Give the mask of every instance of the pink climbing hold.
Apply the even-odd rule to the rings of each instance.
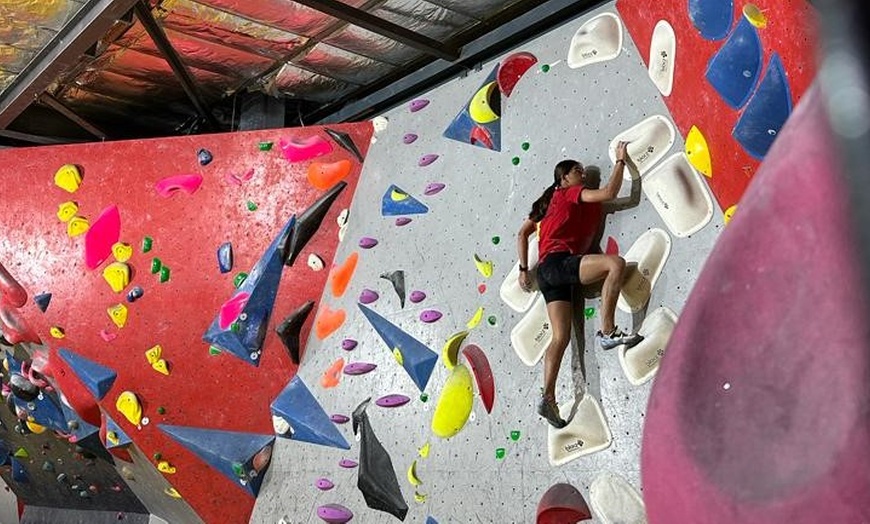
[[[359,464],[357,462],[351,459],[344,458],[339,461],[339,466],[343,468],[348,469],[356,468]]]
[[[410,397],[400,394],[389,394],[379,398],[375,401],[376,405],[382,407],[391,408],[398,407],[402,406],[406,404],[410,401]]]
[[[417,290],[411,292],[409,299],[412,303],[417,303],[421,302],[426,298],[426,294],[424,292]]]
[[[94,270],[112,254],[112,246],[120,240],[120,214],[117,206],[113,205],[103,210],[85,234],[84,245],[86,268]]]
[[[223,304],[220,309],[219,318],[219,325],[220,329],[225,330],[229,328],[239,317],[247,302],[251,294],[247,292],[242,292],[235,295]]]
[[[379,299],[379,295],[376,291],[365,288],[361,293],[359,297],[359,302],[363,304],[371,304]]]
[[[418,166],[422,167],[429,166],[439,158],[439,155],[435,154],[426,154],[421,157],[418,162]]]
[[[350,351],[356,348],[358,344],[359,343],[355,340],[351,339],[347,338],[349,339],[344,339],[341,344],[342,349],[346,351]]]
[[[358,375],[362,375],[370,372],[377,368],[377,365],[373,363],[363,362],[353,362],[345,366],[343,370],[344,374],[354,376]]]
[[[101,329],[99,333],[100,337],[107,343],[112,341],[117,338],[118,335],[116,333],[110,332],[105,329]]]
[[[607,242],[605,252],[608,255],[619,255],[619,247],[615,239],[611,236],[609,236]]]
[[[410,102],[409,107],[410,112],[416,112],[426,107],[430,102],[426,99],[416,99]]]
[[[485,293],[487,288],[486,285],[487,284],[482,283],[480,284],[479,284],[477,289],[480,294],[484,294]]]
[[[433,323],[437,321],[442,318],[442,313],[436,310],[426,310],[420,313],[420,320],[426,323]]]
[[[315,482],[315,486],[322,491],[328,491],[334,487],[334,483],[328,479],[324,478],[320,478]]]
[[[378,241],[376,239],[369,237],[364,237],[360,239],[358,244],[360,248],[365,249],[370,249],[378,245]]]
[[[333,423],[340,424],[344,424],[348,422],[349,422],[350,418],[348,416],[341,414],[332,414],[331,416],[330,414],[330,419]]]
[[[408,217],[400,217],[395,220],[395,225],[400,227],[404,226],[408,224],[412,221],[412,219]]]
[[[436,194],[443,190],[446,186],[442,183],[428,183],[424,190],[424,195],[431,196]]]
[[[353,518],[353,514],[351,510],[339,504],[330,503],[317,507],[317,516],[325,522],[332,524],[343,524],[348,522]]]
[[[226,175],[227,180],[232,183],[238,185],[242,185],[242,183],[248,181],[252,179],[255,172],[254,168],[251,168],[242,174],[230,173]]]
[[[181,191],[187,194],[192,194],[198,190],[202,183],[203,177],[197,174],[190,174],[186,175],[177,175],[164,178],[156,183],[155,189],[160,196],[167,198],[175,194],[176,192]]]
[[[410,144],[416,141],[418,137],[419,136],[413,133],[406,133],[403,137],[403,143],[406,144]]]
[[[282,138],[279,142],[279,146],[285,159],[291,162],[298,162],[312,159],[332,152],[333,148],[331,143],[318,135],[314,135],[305,139],[299,139],[295,138],[288,140]]]

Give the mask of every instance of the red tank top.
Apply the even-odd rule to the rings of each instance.
[[[582,202],[580,198],[583,186],[579,185],[566,188],[557,188],[554,193],[545,215],[540,224],[539,243],[539,258],[542,262],[546,256],[552,253],[567,252],[573,255],[582,255],[588,253],[597,234],[600,225],[602,213],[602,207],[600,203],[590,203]]]

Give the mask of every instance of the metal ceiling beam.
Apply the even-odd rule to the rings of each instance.
[[[90,0],[54,37],[36,56],[5,91],[0,103],[0,129],[5,129],[61,74],[74,64],[81,56],[111,28],[115,21],[131,9],[136,0]]]
[[[164,32],[153,16],[150,9],[144,0],[139,0],[134,7],[135,13],[140,22],[168,63],[197,112],[207,123],[209,127],[216,131],[220,129],[220,125],[217,120],[210,112],[203,96],[193,77],[169,41]]]
[[[39,145],[49,145],[75,143],[85,142],[85,140],[60,137],[53,137],[36,135],[15,131],[0,129],[0,138],[6,138]]]
[[[433,56],[449,62],[456,60],[460,55],[460,50],[457,46],[448,44],[425,36],[394,23],[338,1],[334,0],[296,0],[296,2],[352,24],[397,41]]]
[[[77,114],[53,96],[47,93],[42,93],[37,100],[42,104],[54,110],[100,140],[107,140],[107,134]]]

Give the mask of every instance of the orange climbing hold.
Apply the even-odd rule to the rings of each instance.
[[[322,340],[326,338],[336,331],[344,322],[346,318],[346,313],[344,309],[331,310],[327,305],[322,305],[318,314],[317,320],[315,322],[315,333],[318,339]]]
[[[333,267],[330,277],[332,294],[336,297],[340,297],[344,294],[356,268],[359,256],[357,251],[353,251],[341,265]]]
[[[321,385],[325,388],[330,388],[335,387],[339,384],[343,368],[344,368],[345,362],[344,358],[339,358],[325,371],[321,377]]]
[[[322,190],[327,190],[343,179],[350,173],[352,166],[351,161],[346,159],[331,163],[312,162],[309,167],[308,172],[308,181],[316,188]]]

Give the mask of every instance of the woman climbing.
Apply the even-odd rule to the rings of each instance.
[[[616,327],[614,319],[616,303],[624,277],[625,260],[619,256],[601,254],[598,246],[593,246],[602,218],[602,204],[616,199],[622,183],[626,159],[626,142],[620,142],[616,149],[616,160],[608,183],[604,188],[586,187],[589,183],[583,165],[573,160],[565,160],[558,163],[554,170],[554,181],[533,204],[531,212],[520,228],[517,245],[519,258],[519,284],[526,291],[531,291],[528,263],[528,239],[540,222],[539,243],[538,286],[545,300],[553,337],[546,351],[544,370],[544,388],[537,408],[540,415],[556,428],[561,428],[568,424],[561,418],[555,398],[555,386],[563,355],[570,338],[572,313],[572,288],[576,285],[590,285],[603,280],[601,292],[601,330],[596,334],[601,347],[607,350],[623,345],[632,347],[643,339],[639,334],[626,334]]]

